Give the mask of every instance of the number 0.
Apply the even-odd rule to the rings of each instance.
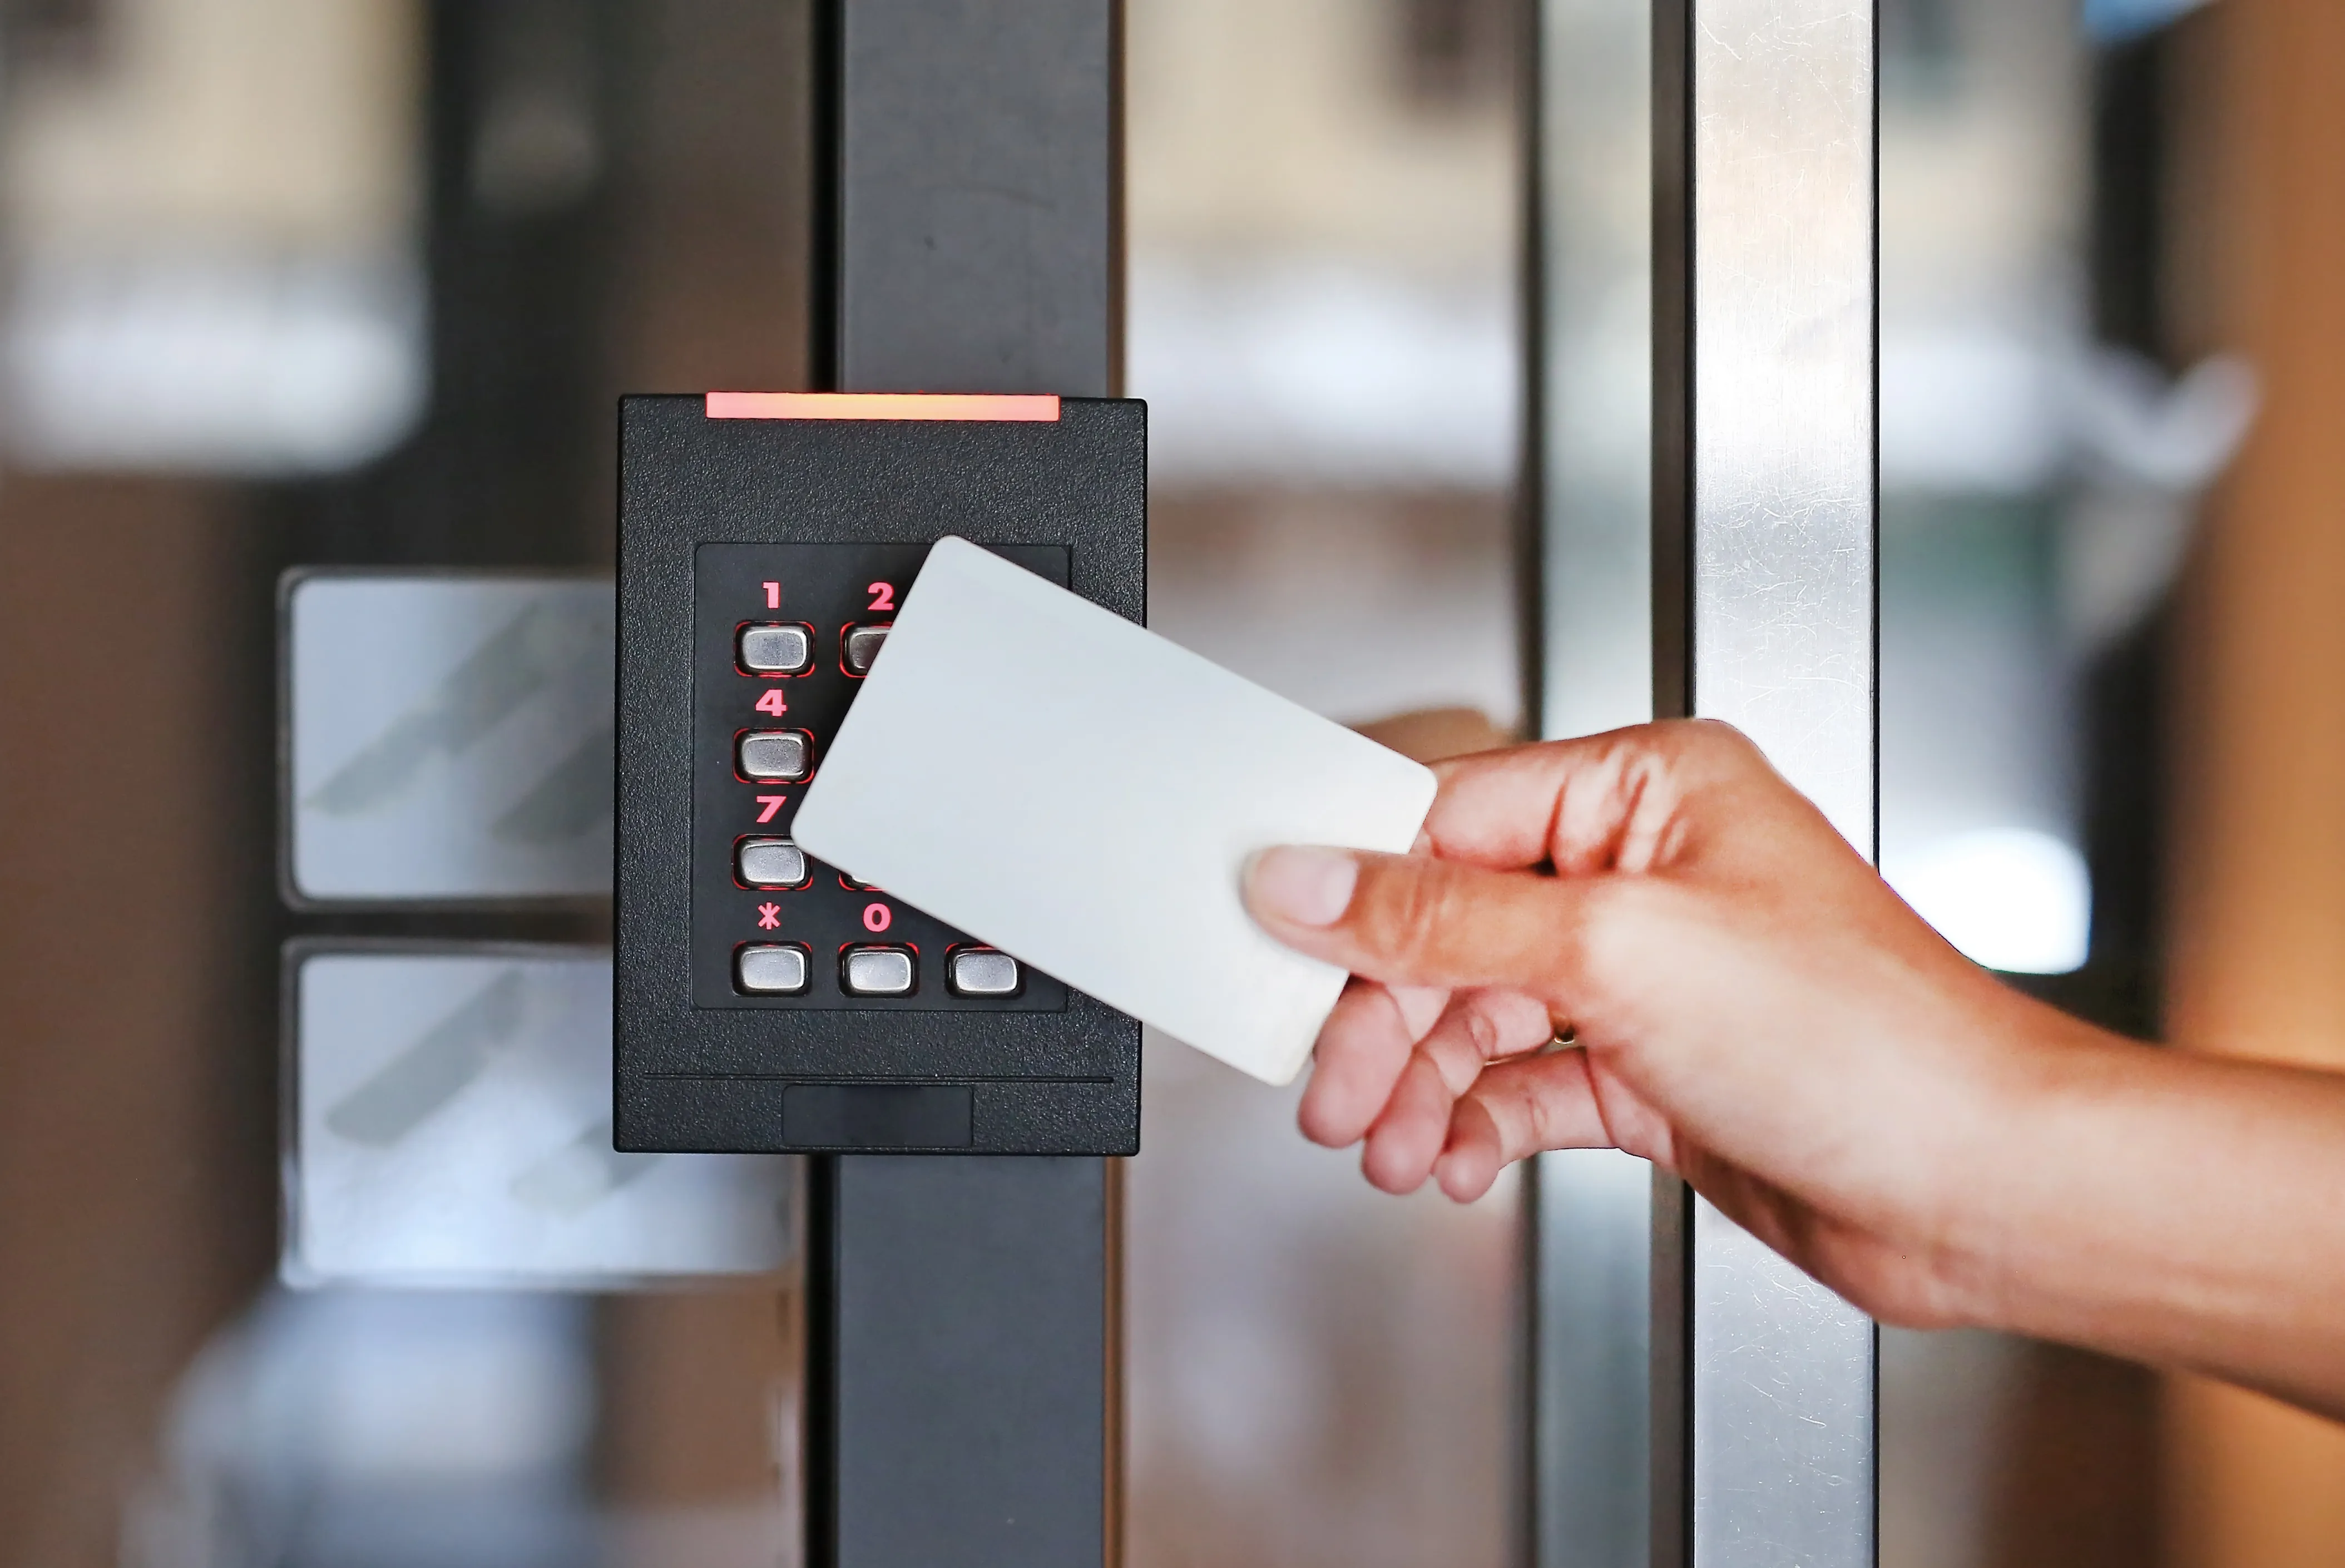
[[[891,909],[883,903],[875,902],[867,906],[862,918],[867,930],[874,933],[883,932],[888,929],[892,921]]]
[[[868,608],[873,612],[891,612],[897,607],[892,585],[885,582],[874,582],[868,585],[868,591],[871,596]]]

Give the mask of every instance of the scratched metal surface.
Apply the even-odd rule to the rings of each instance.
[[[1692,361],[1690,694],[1694,712],[1734,722],[1870,856],[1875,849],[1875,161],[1873,6],[1843,0],[1695,0],[1689,58]],[[1872,1322],[1700,1202],[1692,1221],[1691,1320],[1692,1556],[1699,1568],[1852,1568],[1875,1561],[1874,1329]]]
[[[1693,1562],[1700,1568],[1854,1568],[1876,1561],[1875,1331],[1873,1323],[1699,1198],[1693,1220]]]
[[[1874,845],[1874,204],[1872,7],[1842,0],[1698,0],[1693,46],[1693,616],[1695,711],[1737,724],[1869,855]]]

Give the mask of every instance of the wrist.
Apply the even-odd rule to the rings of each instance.
[[[1919,1240],[1943,1321],[1951,1326],[2040,1332],[2076,1196],[2074,1159],[2079,1125],[2105,1103],[2113,1053],[2140,1050],[2028,999],[2005,992],[2014,1006],[1984,1038],[1969,1042],[1962,1088],[1952,1097],[1941,1124],[1950,1135],[1942,1146],[1929,1217]]]

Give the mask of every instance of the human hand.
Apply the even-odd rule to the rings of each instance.
[[[1299,1118],[1307,1136],[1334,1147],[1364,1141],[1363,1171],[1380,1188],[1406,1193],[1433,1176],[1454,1199],[1480,1196],[1505,1164],[1542,1149],[1618,1146],[1674,1170],[1740,1223],[1875,1315],[1920,1325],[1970,1320],[1980,1287],[1957,1194],[2007,1140],[2062,1047],[2097,1034],[2017,994],[1963,958],[1905,906],[1820,813],[1728,726],[1684,720],[1447,762],[1418,852],[1401,857],[1294,847],[1266,851],[1249,869],[1246,897],[1257,921],[1281,940],[1355,975],[1321,1033]],[[1567,1021],[1577,1044],[1548,1048]]]

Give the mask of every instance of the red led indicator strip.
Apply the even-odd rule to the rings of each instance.
[[[706,394],[706,417],[716,419],[1059,422],[1061,399],[1056,395],[1000,394],[849,393],[711,392]]]

